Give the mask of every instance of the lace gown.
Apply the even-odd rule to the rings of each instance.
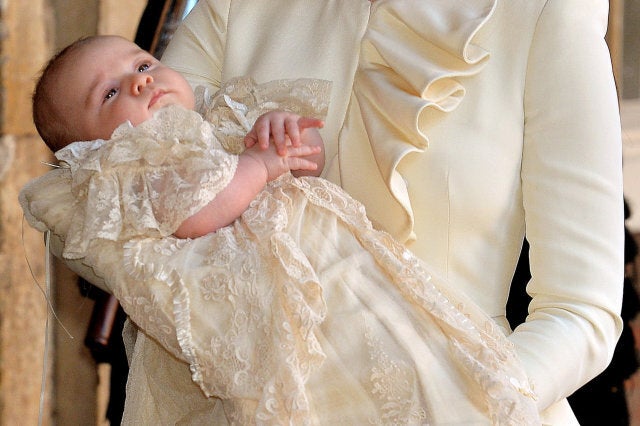
[[[247,80],[237,80],[214,96],[199,91],[200,114],[175,107],[165,108],[140,126],[122,125],[109,141],[76,142],[56,154],[70,169],[53,171],[69,186],[76,200],[65,238],[64,257],[83,258],[100,273],[136,325],[178,359],[188,364],[192,379],[204,394],[223,406],[200,415],[203,423],[216,424],[538,424],[534,395],[506,337],[471,301],[449,290],[444,281],[430,274],[427,266],[388,235],[373,229],[362,206],[338,187],[320,178],[295,178],[287,174],[269,184],[234,224],[197,239],[178,239],[170,235],[183,220],[214,198],[233,176],[239,151],[244,133],[256,117],[266,109],[289,108],[304,114],[321,116],[326,105],[324,82],[279,82],[258,86]],[[145,362],[160,369],[147,368],[149,388],[171,387],[170,373],[161,369],[169,364],[150,356]],[[163,406],[166,416],[157,420],[169,423],[171,406]]]

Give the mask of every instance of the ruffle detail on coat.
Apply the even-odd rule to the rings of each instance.
[[[372,4],[370,23],[362,41],[361,55],[354,90],[380,173],[390,192],[402,207],[408,217],[402,230],[389,230],[403,242],[412,234],[413,214],[406,186],[396,167],[407,154],[424,150],[428,144],[428,130],[425,117],[431,108],[443,112],[452,112],[465,96],[465,88],[457,78],[475,75],[482,71],[490,53],[473,43],[474,37],[491,16],[497,0],[460,0],[425,2],[419,0],[393,1],[378,0]]]
[[[116,128],[111,139],[73,143],[57,152],[56,157],[68,166],[71,172],[71,191],[78,201],[65,240],[64,257],[70,259],[83,257],[92,241],[98,239],[122,241],[141,236],[164,236],[172,234],[184,220],[195,213],[214,198],[232,180],[238,158],[225,152],[215,138],[210,125],[195,112],[176,106],[170,106],[159,111],[150,119],[135,127],[127,123]]]

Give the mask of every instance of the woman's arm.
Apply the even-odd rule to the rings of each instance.
[[[539,395],[541,409],[570,394],[604,369],[610,360],[621,329],[620,312],[623,278],[623,216],[620,127],[616,94],[609,54],[605,40],[608,4],[602,0],[549,0],[541,14],[531,45],[525,92],[525,137],[521,172],[527,237],[531,247],[530,256],[532,279],[526,290],[533,297],[526,322],[520,325],[510,337]]]
[[[226,42],[227,22],[231,0],[200,0],[177,29],[163,54],[162,62],[184,75],[192,86],[202,85],[216,89],[220,87],[222,80],[222,67]]]

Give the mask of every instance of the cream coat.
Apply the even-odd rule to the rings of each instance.
[[[616,95],[605,38],[608,4],[602,0],[454,0],[439,1],[289,0],[201,0],[174,38],[162,60],[186,75],[191,82],[216,86],[234,76],[249,75],[259,82],[285,78],[319,77],[333,82],[332,101],[324,134],[329,164],[324,173],[366,204],[370,217],[416,252],[503,324],[510,281],[525,232],[531,246],[532,280],[526,289],[533,297],[526,322],[509,335],[537,391],[545,423],[566,425],[576,421],[563,399],[602,370],[609,361],[622,325],[619,316],[622,292],[623,234],[621,143]]]

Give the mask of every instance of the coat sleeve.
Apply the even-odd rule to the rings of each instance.
[[[162,62],[181,73],[194,86],[200,85],[212,87],[216,89],[220,87],[222,78],[222,70],[227,31],[228,17],[231,0],[201,0],[193,9],[178,28],[174,34],[162,57]]]
[[[529,56],[525,92],[525,134],[522,165],[523,200],[526,219],[526,234],[531,246],[530,257],[532,278],[526,290],[533,297],[526,322],[516,328],[511,337],[540,398],[539,405],[541,409],[570,394],[604,369],[610,360],[622,326],[620,316],[623,282],[623,211],[621,135],[618,106],[609,53],[605,42],[608,2],[601,0],[549,0],[540,15]]]

